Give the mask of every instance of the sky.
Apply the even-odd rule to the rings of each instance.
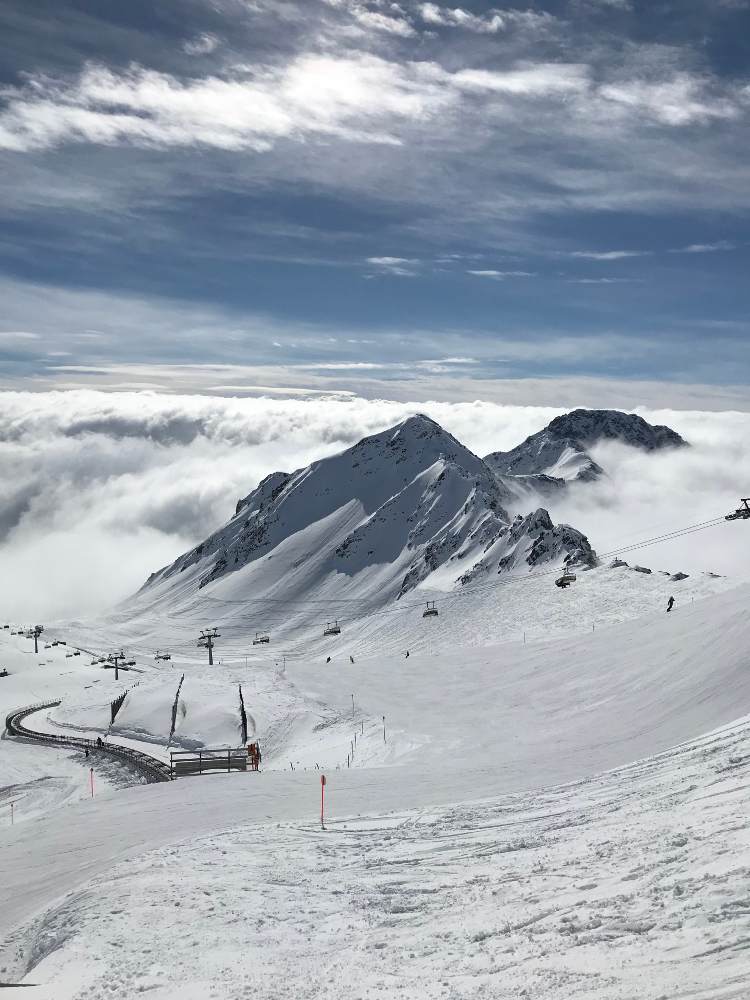
[[[151,389],[171,393],[465,401],[480,399],[516,405],[606,405],[744,410],[750,402],[747,279],[749,256],[750,4],[744,0],[579,0],[494,6],[474,0],[460,6],[411,0],[132,0],[124,5],[95,0],[3,0],[0,17],[0,388],[42,391],[54,388]]]

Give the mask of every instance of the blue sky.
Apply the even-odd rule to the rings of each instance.
[[[0,11],[0,352],[3,387],[137,386],[199,391],[352,391],[395,398],[472,397],[527,379],[531,402],[545,396],[538,380],[697,386],[748,386],[748,329],[750,46],[750,5],[742,0],[688,0],[678,3],[591,0],[510,6],[379,0],[132,0],[128,3],[5,0]]]

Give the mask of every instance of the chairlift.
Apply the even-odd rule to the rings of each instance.
[[[256,633],[255,639],[253,641],[253,645],[262,644],[266,644],[270,643],[270,638],[267,634]]]
[[[81,651],[80,650],[76,650],[73,654],[75,656],[79,656],[81,655]]]
[[[426,604],[426,609],[423,613],[423,618],[438,616],[438,612],[435,601],[427,601]]]
[[[45,644],[44,648],[47,649],[51,648],[50,645],[51,644]]]
[[[107,662],[106,658],[102,657],[103,658],[99,658],[98,663],[102,664]]]
[[[338,635],[341,631],[337,621],[333,623],[327,622],[327,626],[324,630],[323,635],[326,636]]]
[[[67,653],[65,654],[66,658],[72,658],[73,654],[71,653]]]
[[[565,571],[562,576],[555,580],[555,585],[563,590],[576,581],[576,574],[566,571]]]
[[[92,666],[97,665],[97,664],[99,661],[93,658],[90,664]]]
[[[733,512],[725,516],[725,520],[746,519],[750,519],[750,498],[744,498],[740,500],[742,505]]]
[[[126,665],[131,667],[136,665],[136,661],[134,660],[129,660],[131,661],[127,661]]]
[[[10,626],[7,624],[2,627],[5,629],[10,629]]]
[[[54,640],[51,644],[53,647],[58,645],[59,644],[57,640]]]

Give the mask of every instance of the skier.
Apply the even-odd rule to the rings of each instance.
[[[405,658],[409,658],[409,651],[407,650],[405,654]]]
[[[349,658],[351,663],[354,663],[354,659],[350,654],[350,656]]]
[[[102,747],[103,743],[101,736],[98,736],[97,739],[97,747]]]
[[[329,655],[326,660],[326,663],[330,663],[331,662],[331,658]]]
[[[671,611],[674,604],[674,597],[670,596],[668,601],[667,608],[667,612]]]

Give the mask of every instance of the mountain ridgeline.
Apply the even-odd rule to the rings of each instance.
[[[238,504],[230,522],[149,579],[140,593],[157,591],[164,596],[177,592],[186,598],[201,591],[217,599],[307,602],[316,597],[387,602],[399,599],[420,585],[445,591],[504,574],[527,573],[540,567],[593,567],[598,560],[585,534],[570,525],[555,525],[539,501],[573,478],[584,482],[603,474],[584,449],[604,437],[647,449],[685,444],[670,428],[654,428],[638,417],[606,411],[577,411],[557,419],[512,452],[495,453],[482,460],[430,418],[418,414],[337,454],[292,473],[274,472]]]
[[[651,425],[640,416],[611,410],[577,409],[569,413],[556,417],[542,430],[530,436],[520,445],[508,452],[495,452],[485,457],[485,462],[500,476],[518,478],[527,486],[535,484],[550,495],[570,481],[591,482],[603,475],[604,471],[589,455],[587,449],[603,441],[614,441],[646,451],[683,447],[688,444],[678,433],[663,425]]]

